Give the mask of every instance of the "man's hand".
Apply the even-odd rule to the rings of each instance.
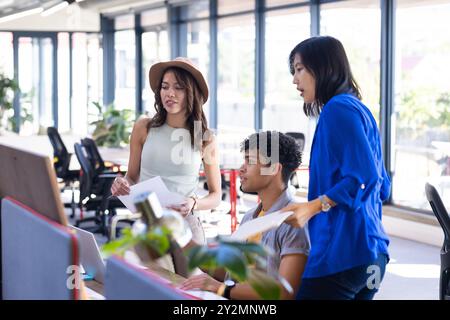
[[[203,274],[193,276],[189,278],[182,283],[180,287],[180,289],[185,290],[189,290],[198,289],[212,292],[217,293],[218,289],[222,284],[223,283],[216,280],[207,274],[205,273],[201,273]]]

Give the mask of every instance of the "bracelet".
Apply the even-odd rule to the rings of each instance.
[[[219,287],[216,293],[218,295],[223,297],[224,295],[225,290],[226,286],[225,283],[222,283]]]

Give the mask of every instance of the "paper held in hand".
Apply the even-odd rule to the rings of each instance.
[[[143,193],[147,193],[154,192],[157,196],[160,203],[162,207],[165,207],[173,205],[179,205],[185,201],[184,197],[176,193],[170,192],[167,187],[162,180],[158,175],[157,177],[152,178],[131,186],[130,189],[130,194],[126,196],[119,196],[117,197],[130,211],[134,213],[137,211],[134,203],[134,198],[139,195]]]
[[[257,218],[240,225],[239,227],[230,237],[231,240],[244,241],[250,237],[256,234],[264,232],[274,228],[278,228],[287,218],[294,213],[291,211],[284,212],[278,211]]]

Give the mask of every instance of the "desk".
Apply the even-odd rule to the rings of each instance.
[[[166,269],[165,269],[154,262],[150,262],[145,264],[150,271],[155,274],[162,278],[167,280],[175,286],[180,285],[185,279],[185,278]],[[104,285],[94,280],[84,282],[86,287],[103,296],[104,296]],[[208,299],[212,299],[219,300],[224,298],[213,293],[209,292],[204,292],[208,294],[203,298]],[[195,296],[203,297],[201,295],[202,291],[199,291],[199,294]],[[192,294],[189,291],[188,294]],[[88,295],[89,298],[89,294]]]

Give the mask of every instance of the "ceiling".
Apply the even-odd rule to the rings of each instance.
[[[122,12],[131,12],[134,10],[138,10],[162,5],[165,3],[172,3],[182,2],[179,0],[171,0],[167,1],[161,0],[77,0],[79,6],[83,9],[91,10],[99,13]],[[0,0],[0,18],[11,14],[40,7],[46,9],[55,5],[63,1],[64,0]]]

